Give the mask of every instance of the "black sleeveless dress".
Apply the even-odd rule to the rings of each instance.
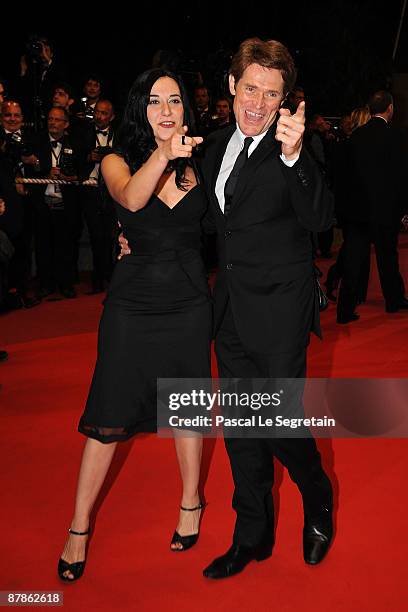
[[[143,209],[133,213],[117,204],[117,215],[132,252],[117,262],[104,305],[104,309],[99,328],[97,361],[86,406],[78,427],[80,433],[103,442],[122,441],[139,432],[156,432],[156,378],[210,378],[211,302],[205,270],[200,254],[201,239],[200,222],[206,210],[207,204],[203,187],[199,184],[186,193],[174,208],[170,208],[155,194]]]

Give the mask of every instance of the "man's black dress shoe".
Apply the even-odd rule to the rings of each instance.
[[[394,306],[386,306],[386,309],[385,309],[387,313],[394,313],[399,311],[400,310],[407,310],[408,308],[408,299],[404,298],[402,298],[398,304]]]
[[[45,298],[51,295],[55,292],[55,289],[50,287],[41,287],[37,293],[37,297],[41,299],[41,298]]]
[[[86,292],[86,295],[94,295],[99,294],[104,292],[104,284],[102,283],[94,283],[90,291]]]
[[[23,306],[23,307],[27,309],[32,308],[40,304],[41,302],[41,298],[37,297],[30,297],[26,295],[21,295],[21,299]]]
[[[360,315],[354,312],[350,315],[338,315],[337,318],[337,323],[341,324],[345,324],[359,320],[360,316]]]
[[[0,362],[2,361],[6,361],[8,359],[8,355],[7,351],[1,350],[0,351]]]
[[[312,517],[305,516],[303,535],[303,545],[304,559],[307,564],[315,565],[321,562],[325,556],[330,546],[333,535],[332,510],[332,506],[324,506],[319,514]]]
[[[203,575],[208,578],[213,579],[220,579],[232,576],[242,571],[251,560],[261,561],[266,559],[272,555],[272,545],[262,545],[255,547],[247,547],[233,544],[229,550],[223,555],[215,559],[208,567],[203,570]]]
[[[77,297],[77,296],[76,292],[74,288],[65,288],[60,291],[61,295],[68,299],[73,299]]]

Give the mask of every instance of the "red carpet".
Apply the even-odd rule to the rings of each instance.
[[[56,577],[56,566],[70,521],[83,437],[76,433],[76,426],[87,392],[95,356],[97,324],[100,312],[100,298],[82,295],[76,300],[44,304],[32,310],[15,312],[0,318],[0,347],[10,351],[9,361],[0,365],[1,391],[1,525],[0,590],[64,591],[64,610],[280,610],[358,611],[406,610],[408,592],[406,575],[408,523],[406,481],[408,449],[407,440],[322,440],[318,442],[337,491],[336,538],[327,559],[318,568],[304,566],[301,545],[302,514],[299,494],[282,469],[277,469],[276,495],[278,510],[277,540],[272,558],[260,564],[252,563],[242,575],[222,582],[209,582],[200,575],[204,566],[229,546],[234,520],[231,504],[232,486],[228,463],[221,439],[216,442],[206,485],[207,504],[199,543],[190,551],[179,555],[169,552],[169,541],[178,517],[179,485],[173,442],[147,435],[121,447],[98,513],[95,534],[91,542],[85,575],[77,584],[65,585]],[[374,265],[367,304],[359,308],[362,320],[349,326],[336,326],[334,306],[323,314],[324,343],[314,338],[309,353],[309,375],[316,376],[407,377],[408,368],[408,313],[385,314]],[[408,280],[408,238],[404,234],[401,246],[401,270]],[[318,261],[321,268],[327,268],[326,262]]]

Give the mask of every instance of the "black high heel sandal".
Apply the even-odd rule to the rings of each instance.
[[[197,533],[188,535],[182,536],[176,530],[171,541],[170,548],[172,552],[182,552],[190,548],[195,545],[198,539],[199,535],[199,530]],[[192,508],[188,508],[180,506],[181,511],[192,512],[197,510],[201,510],[205,507],[205,503],[201,502],[197,506]],[[182,548],[172,548],[171,545],[180,543],[182,546]],[[201,517],[200,515],[199,523],[200,525]]]
[[[61,557],[58,563],[58,574],[60,579],[64,581],[71,582],[79,579],[82,575],[84,571],[86,560],[81,561],[70,564]],[[90,529],[84,532],[78,532],[73,530],[70,527],[67,531],[71,534],[80,536],[89,535]],[[73,575],[73,579],[68,577],[63,574],[68,571]]]

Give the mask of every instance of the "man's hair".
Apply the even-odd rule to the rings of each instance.
[[[69,122],[70,116],[69,118],[69,113],[67,112],[65,108],[58,106],[52,106],[49,112],[52,110],[57,109],[62,112],[64,116],[64,120]]]
[[[201,85],[196,85],[194,88],[194,92],[198,91],[199,90],[206,90],[208,94],[209,93],[209,89],[207,85],[203,84],[199,84]]]
[[[284,82],[283,93],[286,94],[293,88],[296,81],[296,69],[292,58],[286,47],[280,42],[273,40],[264,41],[255,37],[246,40],[242,42],[238,50],[233,57],[229,73],[234,77],[236,83],[241,78],[246,68],[252,64],[257,64],[269,69],[276,69],[280,71]]]
[[[96,102],[95,109],[96,107],[96,106],[102,103],[109,104],[111,108],[113,114],[114,112],[114,107],[113,103],[109,100],[105,98],[101,98]]]
[[[84,85],[89,81],[93,81],[97,82],[101,87],[102,85],[102,81],[101,76],[95,73],[88,73],[83,80],[83,85]]]
[[[71,85],[66,82],[62,81],[58,81],[60,82],[56,82],[53,88],[53,95],[57,89],[61,89],[62,90],[68,95],[70,99],[75,99],[75,93]]]
[[[18,105],[19,109],[20,107],[20,111],[22,114],[22,107],[19,101],[15,99],[12,99],[6,98],[1,105],[1,111],[3,112],[4,107],[7,105],[12,105],[10,104]]]
[[[391,104],[393,104],[393,98],[390,92],[384,90],[380,90],[371,95],[368,102],[368,105],[371,115],[379,114],[384,113]]]
[[[214,105],[215,103],[215,106],[218,102],[222,101],[226,101],[229,105],[230,109],[232,109],[232,102],[231,98],[225,95],[226,96],[223,95],[216,97]]]

